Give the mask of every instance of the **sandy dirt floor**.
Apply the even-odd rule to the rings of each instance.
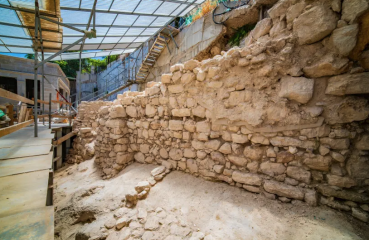
[[[134,188],[138,182],[148,179],[151,171],[157,165],[145,165],[136,163],[129,166],[117,176],[108,180],[102,180],[101,174],[94,164],[92,159],[77,165],[69,165],[56,172],[54,180],[55,230],[55,239],[74,239],[78,240],[97,239],[117,240],[126,239],[175,239],[194,239],[249,240],[288,239],[292,240],[309,239],[313,240],[328,239],[336,240],[343,239],[369,239],[369,226],[343,213],[338,212],[327,207],[310,207],[301,202],[289,203],[283,203],[222,183],[207,181],[182,172],[173,171],[166,175],[164,179],[151,188],[148,197],[144,200],[140,200],[135,208],[131,209],[124,207],[125,194]],[[124,226],[118,232],[116,222],[123,222]]]

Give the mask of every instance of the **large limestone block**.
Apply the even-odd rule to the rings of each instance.
[[[193,140],[191,143],[191,146],[195,149],[197,150],[201,150],[205,148],[204,144],[205,143],[197,140]]]
[[[361,150],[369,150],[369,134],[365,134],[360,137],[360,141],[359,139],[355,144],[355,148]]]
[[[252,37],[257,40],[259,38],[269,33],[269,32],[272,27],[273,23],[271,18],[265,18],[257,23],[257,24],[251,33]]]
[[[157,109],[155,108],[156,107],[149,104],[146,105],[145,114],[149,117],[154,117],[157,112]]]
[[[145,157],[143,153],[139,152],[138,152],[134,155],[134,159],[138,162],[141,163],[145,163]]]
[[[184,151],[184,157],[189,158],[195,158],[196,156],[196,152],[190,148],[185,148]]]
[[[173,109],[172,111],[172,115],[175,117],[186,117],[191,115],[191,110],[187,108],[182,108],[184,109]]]
[[[117,152],[116,158],[116,162],[121,165],[123,165],[128,163],[134,160],[132,159],[134,158],[132,153],[125,153],[119,152],[118,154]]]
[[[183,130],[183,122],[178,120],[170,120],[169,123],[169,129],[174,131],[178,131]]]
[[[332,46],[336,51],[338,53],[343,56],[348,56],[352,50],[353,50],[356,45],[357,41],[357,35],[359,31],[359,25],[357,24],[353,24],[355,25],[350,25],[343,27],[335,29],[332,34],[330,38],[330,43]]]
[[[303,11],[306,6],[306,3],[303,1],[300,2],[295,4],[291,6],[287,9],[286,18],[287,24],[289,24],[293,23],[294,19],[298,17]]]
[[[203,122],[197,122],[196,125],[196,131],[200,133],[210,133],[210,123],[205,121],[201,121]]]
[[[310,184],[311,180],[311,174],[310,172],[305,170],[302,168],[294,166],[289,166],[287,169],[287,176],[288,176],[295,179],[299,181],[301,181],[307,184]]]
[[[181,149],[176,148],[172,148],[169,152],[169,157],[173,160],[179,161],[183,157],[183,153]]]
[[[350,188],[357,185],[356,181],[353,179],[349,177],[343,177],[331,174],[327,174],[327,180],[329,185],[336,186],[344,188]]]
[[[229,143],[225,143],[220,147],[219,152],[220,152],[224,154],[231,154],[232,152],[231,145]]]
[[[126,122],[124,120],[120,119],[108,119],[110,120],[106,121],[105,126],[111,128],[121,128],[126,126]]]
[[[365,193],[361,194],[355,191],[343,190],[337,190],[332,187],[325,185],[318,185],[317,188],[318,192],[319,192],[325,196],[330,197],[335,197],[341,199],[343,199],[355,202],[364,203],[369,203],[369,195],[368,195]]]
[[[264,152],[263,148],[262,148],[255,146],[248,146],[244,149],[243,153],[245,157],[250,159],[254,161],[258,161],[261,160],[262,156],[263,156]]]
[[[167,84],[171,83],[171,79],[173,75],[174,74],[162,74],[161,78],[161,82],[165,84]]]
[[[194,117],[195,116],[202,118],[205,118],[206,114],[206,110],[205,108],[201,106],[197,106],[197,107],[192,109],[192,113]]]
[[[197,173],[198,171],[198,167],[196,161],[192,159],[187,159],[187,168],[189,169],[190,173]]]
[[[260,164],[260,171],[265,174],[273,177],[274,176],[280,175],[284,173],[286,171],[286,167],[281,163],[264,162]]]
[[[331,149],[342,150],[348,149],[350,145],[350,140],[346,138],[340,139],[325,138],[321,138],[320,141],[321,144],[330,146]]]
[[[327,114],[325,116],[325,121],[330,124],[345,123],[349,123],[355,121],[361,121],[367,119],[369,115],[368,101],[366,98],[362,97],[351,96],[347,96],[347,97],[339,99],[337,97],[337,101],[333,102],[329,105],[326,105],[324,110]]]
[[[367,1],[365,0],[344,0],[342,6],[342,19],[350,23],[351,23],[355,22],[358,18],[359,17],[367,10],[369,6]]]
[[[181,83],[184,85],[188,84],[195,80],[196,79],[196,75],[192,72],[188,72],[190,73],[186,73],[182,75],[181,79]]]
[[[293,23],[293,32],[297,35],[299,43],[302,45],[305,44],[311,44],[321,40],[330,34],[336,27],[338,18],[334,12],[329,8],[322,4],[320,4],[306,11],[296,19]]]
[[[112,107],[111,105],[109,116],[111,118],[121,118],[126,117],[126,112],[123,106],[121,105],[113,105]]]
[[[357,179],[361,179],[368,178],[369,174],[369,159],[368,157],[360,156],[351,156],[349,160],[347,161],[346,168],[350,177]]]
[[[199,61],[195,60],[191,59],[193,60],[190,60],[184,63],[184,70],[188,70],[192,71],[194,69],[199,66]]]
[[[330,53],[318,59],[318,61],[309,66],[303,67],[303,71],[307,77],[313,78],[317,78],[321,77],[338,75],[347,72],[347,71],[349,67],[349,59],[345,58],[338,57],[333,54]]]
[[[237,134],[233,134],[231,135],[232,139],[232,142],[241,144],[246,143],[250,140],[248,139],[247,135]]]
[[[276,4],[273,3],[271,3],[275,5],[269,10],[268,11],[269,16],[274,19],[286,14],[287,10],[291,5],[292,1],[290,0],[280,0],[279,2],[278,0]],[[269,5],[267,4],[263,3],[266,5]]]
[[[159,151],[160,157],[162,157],[164,159],[168,159],[169,156],[167,150],[165,148],[161,148]]]
[[[324,156],[318,155],[318,156],[310,158],[307,158],[302,162],[311,169],[328,172],[330,169],[331,162],[332,158],[329,156]]]
[[[206,142],[204,146],[205,146],[205,148],[211,149],[216,151],[217,150],[219,149],[221,142],[218,140],[211,140],[207,142]]]
[[[279,196],[301,200],[305,199],[304,198],[304,192],[300,189],[299,188],[284,184],[274,181],[265,181],[264,186],[264,188],[267,192],[271,193],[276,194]]]
[[[145,91],[146,95],[151,96],[158,94],[160,91],[160,87],[158,86],[153,86],[155,87],[146,88]]]
[[[363,72],[365,73],[349,74],[341,75],[333,77],[328,80],[328,84],[325,93],[328,94],[341,96],[349,94],[365,94],[369,93],[369,72]]]
[[[246,158],[242,157],[235,156],[231,155],[229,155],[228,158],[230,162],[237,166],[244,167],[246,166],[248,162]]]
[[[244,184],[251,185],[261,186],[262,182],[262,178],[259,175],[251,173],[246,173],[238,171],[234,171],[232,175],[232,179],[236,182]]]
[[[314,85],[314,81],[315,80],[302,77],[296,78],[298,77],[283,77],[281,80],[281,89],[279,93],[279,97],[286,98],[290,99],[288,100],[293,100],[304,104],[308,102],[312,97],[313,95]]]
[[[137,116],[137,111],[136,107],[132,106],[128,106],[127,105],[126,110],[127,115],[133,118],[136,118]]]
[[[168,89],[170,93],[174,94],[183,92],[184,90],[183,86],[179,84],[180,85],[172,85],[168,86]]]

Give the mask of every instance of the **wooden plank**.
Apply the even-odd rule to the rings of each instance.
[[[49,170],[42,170],[33,172],[20,174],[9,176],[1,177],[0,186],[0,218],[21,212],[36,208],[45,207],[46,202],[48,182],[49,174]]]
[[[21,123],[25,121],[25,117],[27,108],[27,105],[23,103],[22,103],[19,115],[18,116],[18,123]]]
[[[58,145],[67,140],[77,134],[75,132],[71,132],[62,137],[54,141],[53,140],[53,145]]]
[[[28,121],[11,126],[3,128],[0,129],[0,137],[2,137],[12,133],[25,127],[33,123],[34,121],[35,120],[30,120]]]
[[[34,101],[31,100],[22,96],[18,95],[4,89],[0,88],[0,97],[1,97],[16,101],[20,101],[24,103],[28,103],[29,104],[34,105]]]
[[[15,239],[20,240],[49,240],[54,239],[54,206],[45,206],[43,207],[21,212],[20,213],[5,217],[0,219],[0,239],[5,240],[11,240]]]
[[[32,110],[31,108],[27,108],[26,110],[25,121],[29,120],[30,118],[31,120]]]
[[[4,160],[0,160],[0,177],[8,176],[23,173],[32,172],[40,170],[46,170],[52,168],[52,166],[53,152],[49,152],[49,154],[45,155],[27,157],[12,159]]]
[[[7,110],[7,114],[11,121],[9,123],[10,126],[14,125],[14,106],[11,104],[10,104],[6,106]]]
[[[0,160],[3,159],[21,158],[22,157],[34,156],[48,154],[50,151],[52,146],[50,141],[50,143],[49,144],[39,145],[19,146],[6,148],[2,148],[0,152]]]

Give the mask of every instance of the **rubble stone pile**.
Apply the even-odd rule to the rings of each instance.
[[[366,0],[318,1],[279,0],[268,12],[269,17],[261,20],[249,35],[244,48],[235,48],[209,59],[200,62],[193,60],[172,66],[171,73],[162,75],[162,83],[148,82],[145,92],[125,92],[112,103],[102,106],[97,111],[79,113],[80,127],[89,127],[96,132],[95,149],[95,161],[101,168],[106,178],[111,178],[132,162],[162,165],[169,169],[182,171],[214,181],[221,181],[283,202],[304,201],[311,205],[324,204],[336,209],[346,211],[364,222],[369,222],[369,108],[368,104],[369,82],[369,50],[365,48],[369,41],[366,30],[369,25],[369,4]],[[82,103],[79,109],[87,109],[96,103]]]

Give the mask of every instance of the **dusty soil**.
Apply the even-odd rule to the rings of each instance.
[[[74,239],[78,240],[97,239],[180,239],[212,239],[241,239],[246,240],[289,239],[293,240],[302,239],[369,239],[369,226],[349,216],[326,207],[310,207],[301,202],[283,203],[268,199],[261,195],[250,193],[241,189],[222,183],[207,181],[182,172],[174,171],[168,174],[163,180],[152,187],[147,198],[139,201],[134,209],[125,208],[123,200],[127,192],[133,189],[138,182],[148,179],[151,171],[157,165],[145,165],[136,163],[129,166],[114,178],[107,180],[102,180],[100,171],[94,166],[93,160],[89,160],[78,165],[69,165],[57,171],[54,179],[55,231],[55,239]],[[130,223],[118,232],[115,227],[116,219],[128,216]]]

